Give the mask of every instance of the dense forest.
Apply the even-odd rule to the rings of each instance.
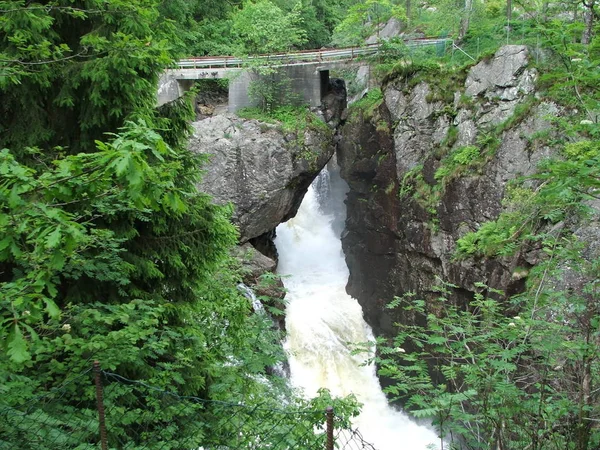
[[[491,55],[504,43],[528,44],[538,54],[539,94],[558,103],[572,113],[554,122],[562,137],[555,145],[561,157],[546,162],[535,179],[537,189],[514,188],[507,213],[460,239],[458,259],[509,253],[535,241],[548,257],[529,274],[526,290],[505,306],[487,296],[475,297],[472,309],[449,307],[441,317],[428,315],[421,301],[388,300],[429,318],[403,330],[378,361],[385,376],[398,381],[389,392],[419,416],[434,420],[441,433],[456,433],[465,448],[526,449],[592,449],[600,447],[600,309],[598,260],[590,260],[568,226],[593,219],[600,189],[600,8],[596,1],[401,0],[56,0],[52,1],[0,0],[0,448],[97,448],[96,429],[81,425],[97,415],[89,370],[96,359],[105,371],[143,384],[124,383],[105,392],[114,448],[145,448],[154,431],[161,430],[155,448],[190,448],[189,442],[208,442],[223,420],[216,403],[167,406],[151,395],[150,386],[185,396],[232,404],[318,411],[333,402],[343,419],[357,413],[353,398],[332,400],[326,391],[311,401],[297,396],[271,368],[285,360],[280,334],[267,316],[256,314],[237,287],[241,277],[239,264],[229,254],[238,239],[229,207],[218,206],[196,188],[205,159],[185,149],[194,113],[189,97],[156,108],[156,84],[161,73],[179,58],[192,55],[245,55],[326,47],[360,45],[392,17],[402,23],[406,37],[450,36],[462,51],[409,53],[401,39],[391,40],[373,62],[380,81],[407,68],[449,75]],[[547,280],[560,279],[566,267],[586,276],[578,292],[555,291]],[[289,448],[309,448],[316,443],[304,436],[321,417],[302,416],[306,426],[287,438]],[[256,412],[239,433],[301,420],[292,415],[271,422]],[[34,447],[22,437],[42,423],[44,433]],[[442,372],[432,377],[427,358],[443,359]],[[440,298],[453,287],[441,283]],[[408,344],[415,352],[397,352]]]

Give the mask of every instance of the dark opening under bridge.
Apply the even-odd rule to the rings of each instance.
[[[300,101],[313,107],[318,107],[329,88],[329,74],[330,70],[361,64],[363,57],[376,55],[380,50],[380,44],[373,44],[360,47],[353,47],[333,49],[330,48],[264,55],[242,58],[230,56],[214,56],[182,59],[177,64],[177,68],[167,70],[160,79],[157,97],[159,106],[178,98],[193,86],[196,80],[209,79],[229,79],[228,111],[234,112],[244,107],[254,106],[255,102],[248,93],[250,83],[253,79],[251,67],[270,66],[278,69],[281,76],[289,80],[293,93],[297,95]],[[404,40],[405,45],[410,48],[430,46],[454,46],[453,40],[446,38]]]

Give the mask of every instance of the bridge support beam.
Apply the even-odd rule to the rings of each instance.
[[[171,72],[167,71],[160,77],[158,85],[157,96],[157,106],[161,106],[166,103],[173,101],[179,98],[193,86],[195,80],[179,79]]]

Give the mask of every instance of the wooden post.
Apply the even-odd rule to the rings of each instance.
[[[333,415],[333,407],[330,406],[326,408],[326,433],[327,435],[326,450],[334,450],[334,438]]]
[[[103,401],[103,388],[101,378],[101,374],[100,365],[98,361],[94,361],[93,365],[93,369],[95,376],[96,395],[99,423],[99,427],[101,446],[101,450],[108,450],[107,439],[106,427],[105,422],[105,413]]]

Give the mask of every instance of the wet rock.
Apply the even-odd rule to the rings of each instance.
[[[322,100],[321,110],[325,121],[331,128],[337,128],[340,124],[342,120],[344,112],[347,106],[347,94],[345,82],[343,79],[335,78],[330,79],[328,89]]]
[[[284,299],[285,293],[285,289],[283,283],[279,277],[268,275],[274,273],[277,265],[276,261],[266,256],[249,243],[246,243],[233,249],[233,256],[240,262],[242,271],[242,279],[245,284],[250,287],[258,297],[267,297],[266,302]]]

